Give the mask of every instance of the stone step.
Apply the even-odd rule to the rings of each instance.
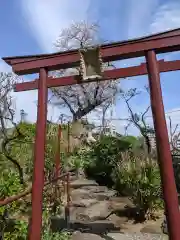
[[[145,226],[138,225],[132,224],[134,223],[128,220],[132,218],[131,217],[130,210],[134,211],[134,206],[128,197],[118,197],[115,191],[111,190],[104,186],[99,186],[96,182],[92,180],[82,179],[77,179],[70,182],[71,187],[70,196],[71,194],[70,221],[69,227],[72,232],[79,231],[76,235],[75,233],[73,240],[88,240],[93,239],[98,240],[102,239],[111,240],[141,239],[162,240],[168,240],[167,236],[161,234],[162,232],[160,227],[160,223],[153,224],[158,227],[156,228],[158,229],[150,228],[146,222]],[[54,217],[52,220],[53,229],[56,231],[59,231],[67,227],[67,222],[63,219],[65,215],[64,210],[60,218]],[[106,235],[106,237],[102,236],[102,233]],[[138,234],[134,234],[135,231]],[[66,203],[66,196],[65,201]]]
[[[98,201],[109,200],[110,200],[110,198],[115,196],[116,194],[116,192],[114,190],[102,189],[101,186],[88,186],[90,185],[79,188],[72,189],[70,193],[72,201],[80,201],[82,199],[97,199]]]
[[[115,232],[120,230],[118,229],[114,224],[107,220],[100,220],[91,222],[89,221],[73,221],[72,219],[68,225],[71,232],[78,231],[86,233],[101,234],[106,234],[111,231]],[[51,223],[51,227],[52,231],[57,232],[67,228],[67,223],[65,219],[64,218],[56,217],[51,217],[50,221]]]
[[[82,179],[78,179],[73,181],[70,183],[71,188],[75,189],[84,187],[89,186],[98,186],[98,184],[93,180]]]
[[[109,202],[107,201],[101,201],[94,204],[87,208],[81,209],[81,211],[77,212],[76,217],[76,219],[81,220],[90,221],[103,220],[105,219],[111,214],[112,210],[112,209]]]
[[[71,207],[78,207],[76,208],[81,207],[87,208],[97,203],[99,201],[96,199],[79,199],[81,200],[76,200],[71,202]]]
[[[74,240],[103,240],[105,239],[100,236],[95,234],[87,233],[75,232],[74,234],[73,232],[71,239]]]

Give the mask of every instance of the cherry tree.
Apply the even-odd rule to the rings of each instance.
[[[101,81],[99,82],[94,82],[78,85],[67,86],[56,88],[51,88],[52,94],[51,103],[57,106],[68,109],[72,115],[74,121],[80,119],[84,116],[96,109],[105,105],[109,105],[109,99],[116,95],[117,91],[117,81]],[[83,22],[73,23],[69,27],[62,30],[59,36],[54,44],[55,48],[59,51],[65,51],[74,49],[85,48],[99,44],[103,43],[99,36],[99,26],[95,23],[89,23],[82,21]],[[80,68],[72,68],[65,70],[61,70],[51,73],[55,77],[60,76],[80,74]],[[113,68],[112,64],[108,63],[109,64],[103,64],[103,68]]]

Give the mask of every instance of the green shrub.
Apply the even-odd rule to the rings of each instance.
[[[137,208],[137,213],[143,218],[149,218],[153,217],[154,211],[160,207],[162,207],[162,202],[161,198],[162,194],[161,190],[160,175],[159,168],[157,162],[151,159],[147,158],[143,156],[139,157],[134,157],[131,153],[131,155],[127,153],[122,155],[121,159],[118,163],[117,166],[114,170],[113,174],[113,178],[115,182],[115,186],[119,193],[123,193],[129,196]]]
[[[106,185],[110,187],[111,186],[113,185],[112,177],[111,176],[113,169],[116,165],[116,161],[119,159],[120,155],[121,152],[125,151],[131,147],[131,143],[128,142],[119,138],[109,136],[105,136],[101,138],[100,139],[100,140],[94,143],[91,148],[86,157],[89,158],[89,163],[90,163],[86,168],[86,174],[90,177],[94,179],[100,184]]]
[[[9,150],[10,155],[19,162],[21,166],[23,169],[26,180],[30,180],[31,182],[32,178],[34,159],[35,136],[36,132],[36,124],[24,123],[19,123],[18,127],[23,136],[21,136],[12,141],[8,144]],[[45,161],[45,171],[47,175],[51,174],[54,165],[56,149],[57,147],[57,133],[58,125],[49,124],[47,128],[46,144]],[[12,135],[16,135],[16,130],[12,133]]]
[[[1,173],[0,180],[0,198],[2,198],[2,199],[7,197],[10,196],[17,194],[18,192],[22,190],[22,186],[19,182],[19,178],[18,174],[13,171],[9,169],[5,170],[4,169]]]
[[[25,240],[27,239],[28,229],[28,224],[26,222],[22,221],[16,221],[16,224],[13,232],[5,232],[4,235],[4,239],[9,240]],[[70,238],[70,234],[67,232],[63,232],[53,233],[48,229],[47,229],[43,232],[42,239],[43,240],[69,240]]]
[[[79,175],[79,173],[84,172],[84,170],[88,165],[89,167],[90,162],[89,153],[90,153],[90,149],[87,147],[83,147],[79,149],[75,149],[72,155],[67,158],[66,161],[66,167],[67,165],[70,169],[74,169],[77,175]]]
[[[132,149],[140,147],[141,144],[138,138],[137,138],[133,136],[129,135],[127,136],[123,136],[122,135],[121,140],[128,142],[129,142],[130,145],[131,143]]]
[[[1,172],[0,181],[0,199],[4,199],[11,196],[15,195],[24,190],[24,189],[22,185],[19,181],[19,177],[17,173],[12,171],[13,170],[4,170]],[[19,203],[20,202],[16,201],[9,204],[5,206],[1,207],[0,208],[0,216],[2,216],[5,210],[6,211],[10,214],[14,214],[14,213],[19,211]]]
[[[173,164],[174,174],[176,185],[177,191],[179,195],[180,193],[180,159],[179,155],[175,154],[173,155],[172,156]]]
[[[27,239],[28,228],[28,224],[26,222],[22,221],[15,221],[15,223],[14,230],[11,232],[5,232],[4,235],[4,239],[9,240],[14,240],[18,239],[19,240],[23,240]]]
[[[48,211],[44,211],[43,214],[43,221],[42,236],[42,240],[69,240],[70,238],[70,233],[65,231],[54,233],[51,231],[49,221],[49,213]],[[15,223],[13,230],[4,232],[4,239],[10,240],[15,240],[20,239],[18,240],[23,240],[27,239],[28,229],[28,223],[24,221],[16,220]]]
[[[43,235],[43,238],[41,239],[46,240],[70,240],[70,234],[68,232],[54,233],[46,231]]]

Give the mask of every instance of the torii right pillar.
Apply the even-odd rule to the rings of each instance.
[[[148,70],[150,93],[151,105],[156,136],[157,148],[160,170],[162,185],[167,220],[169,235],[169,240],[180,240],[180,216],[178,200],[177,192],[176,187],[172,162],[172,158],[171,154],[167,128],[164,109],[160,79],[159,68],[157,60],[155,50],[151,50],[146,53],[147,69]]]

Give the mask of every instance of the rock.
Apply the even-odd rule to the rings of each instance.
[[[107,232],[114,231],[119,231],[119,227],[116,227],[114,224],[107,220],[100,220],[91,222],[89,221],[83,221],[71,220],[68,226],[71,232],[78,231],[84,232],[85,233],[102,234],[106,234]],[[50,221],[51,230],[55,232],[60,231],[64,230],[62,229],[67,229],[67,223],[64,218],[60,217],[52,217],[51,216]]]
[[[110,201],[111,209],[112,207],[113,211],[116,211],[124,209],[127,205],[124,203],[116,201]]]
[[[98,189],[98,187],[93,187],[92,189],[89,185],[88,188],[84,188],[84,187],[72,190],[71,193],[72,202],[73,201],[79,201],[81,199],[97,199],[98,201],[109,200],[110,200],[111,197],[115,196],[116,192],[113,190],[109,190],[103,191],[102,189]]]
[[[132,240],[137,238],[130,237],[132,238],[130,238],[127,234],[119,233],[108,233],[107,235],[107,239],[110,240],[128,240],[132,239]],[[139,238],[137,239],[139,240]]]
[[[70,179],[69,179],[71,182],[77,180],[77,176],[75,175],[70,175]]]
[[[86,233],[84,232],[88,233],[99,234],[97,235],[107,234],[107,232],[114,231],[119,231],[119,227],[118,229],[114,224],[107,220],[99,220],[97,221],[92,221],[94,222],[86,221],[71,221],[70,228],[72,230],[80,231]]]
[[[114,204],[122,204],[126,205],[130,207],[134,207],[134,206],[131,200],[127,197],[118,197],[114,196],[116,197],[111,197],[110,201]]]
[[[96,185],[94,186],[84,186],[81,188],[89,191],[90,191],[94,193],[107,192],[108,190],[109,189],[105,186],[102,186]]]
[[[81,220],[79,216],[80,215],[83,213],[86,208],[82,207],[71,207],[70,210],[70,220],[72,221],[76,221],[77,219],[77,221]],[[65,213],[64,214],[65,216]]]
[[[112,190],[107,190],[109,191],[105,192],[94,193],[94,198],[95,196],[97,200],[101,201],[105,200],[109,200],[111,197],[115,196],[116,192]]]
[[[82,199],[78,201],[73,201],[71,204],[71,206],[76,207],[85,207],[86,208],[91,206],[92,205],[97,203],[98,201],[95,199]]]
[[[84,187],[89,186],[98,186],[98,184],[93,180],[81,179],[77,179],[79,180],[74,180],[76,181],[71,182],[70,187],[71,185],[71,188],[75,189]]]
[[[96,240],[101,240],[105,239],[97,235],[88,233],[74,232],[72,235],[72,240],[93,240],[91,239]]]
[[[77,216],[79,220],[88,220],[90,221],[101,220],[105,219],[111,214],[112,210],[108,201],[102,201],[93,205],[88,208],[85,209],[82,213]]]
[[[107,219],[117,227],[118,227],[122,226],[120,225],[125,223],[129,220],[128,219],[127,217],[120,217],[115,214],[111,214]]]
[[[93,198],[90,193],[91,192],[86,191],[88,190],[82,189],[74,189],[76,190],[72,190],[70,194],[71,194],[71,198],[72,202],[75,201],[80,201],[82,199],[91,199]]]
[[[51,230],[54,232],[62,231],[62,230],[67,228],[67,226],[64,216],[63,218],[61,217],[56,216],[52,216],[49,218],[50,226]]]
[[[149,233],[158,234],[162,234],[162,232],[161,227],[155,224],[151,224],[149,225],[148,225],[142,228],[141,231],[143,233]]]
[[[80,189],[82,189],[87,190],[91,195],[91,197],[92,195],[94,199],[95,198],[100,201],[107,200],[111,199],[110,198],[115,196],[116,195],[116,191],[112,190],[110,190],[105,186],[85,186]]]

